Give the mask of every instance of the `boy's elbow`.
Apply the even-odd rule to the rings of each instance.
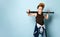
[[[30,16],[29,13],[28,16]]]
[[[27,15],[30,16],[30,14]]]

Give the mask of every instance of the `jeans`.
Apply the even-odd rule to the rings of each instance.
[[[34,37],[39,37],[39,33],[42,37],[47,37],[46,28],[42,27],[39,27],[38,29],[37,25],[38,24],[36,24],[34,32]],[[41,29],[43,29],[42,33],[41,30]]]

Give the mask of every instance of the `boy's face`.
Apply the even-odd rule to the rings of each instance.
[[[43,9],[41,6],[38,8],[38,13],[42,13]]]

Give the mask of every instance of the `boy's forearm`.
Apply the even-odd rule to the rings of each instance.
[[[47,14],[44,16],[46,20],[47,18],[48,20],[48,14]]]
[[[48,14],[46,14],[46,19],[48,19]]]

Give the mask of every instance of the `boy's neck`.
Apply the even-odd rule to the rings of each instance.
[[[39,15],[43,14],[41,13],[43,12],[40,13],[38,12]]]

